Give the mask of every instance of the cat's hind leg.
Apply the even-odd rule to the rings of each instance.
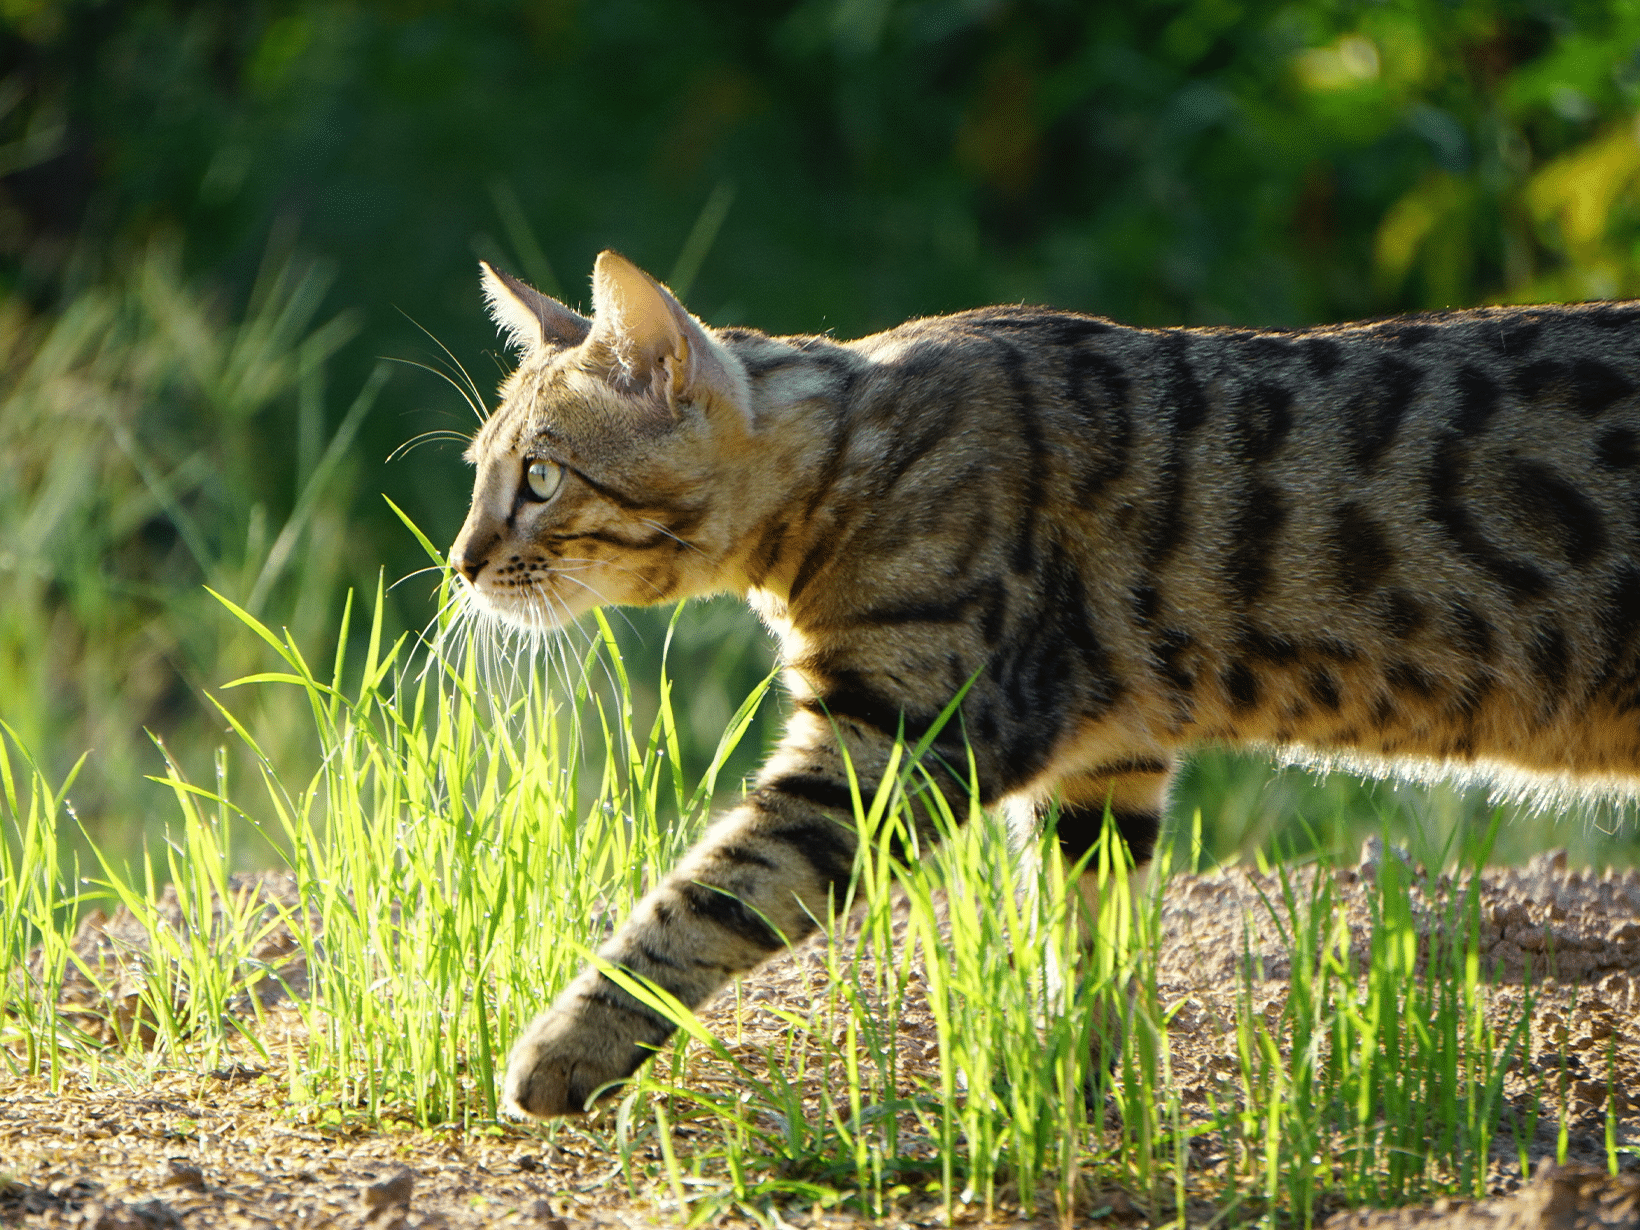
[[[1060,782],[1056,838],[1062,858],[1071,866],[1090,854],[1077,885],[1082,904],[1081,937],[1085,975],[1123,966],[1122,954],[1099,950],[1101,945],[1124,945],[1133,943],[1135,914],[1145,908],[1147,885],[1173,765],[1171,760],[1147,757],[1106,765]],[[1120,1053],[1122,1022],[1107,1008],[1108,1019],[1096,1020],[1091,1046],[1090,1084],[1100,1070],[1114,1064]],[[1116,849],[1103,859],[1096,847],[1106,829],[1108,815],[1111,828],[1126,847],[1126,858]],[[1103,908],[1116,881],[1124,882],[1127,903],[1116,911]],[[1114,963],[1101,960],[1115,956]]]
[[[1127,876],[1130,891],[1136,900],[1146,881],[1159,832],[1173,766],[1170,760],[1146,758],[1119,762],[1082,773],[1060,782],[1056,838],[1062,857],[1073,865],[1096,846],[1105,829],[1107,810],[1113,827],[1124,843],[1131,861]],[[1095,851],[1078,884],[1085,906],[1085,942],[1089,943],[1100,912],[1099,855]]]

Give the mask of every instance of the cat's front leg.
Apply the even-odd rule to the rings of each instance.
[[[513,1047],[504,1081],[504,1104],[515,1113],[544,1117],[582,1112],[597,1089],[630,1076],[671,1034],[673,1026],[605,979],[595,968],[588,967],[560,995],[553,1005],[535,1020]]]
[[[639,903],[630,919],[598,953],[603,959],[665,989],[688,1007],[698,1006],[733,976],[756,967],[782,947],[806,937],[828,913],[828,897],[842,898],[852,871],[856,843],[846,778],[829,773],[834,757],[822,757],[815,771],[803,774],[764,772],[764,784],[709,831],[681,865]],[[599,1087],[628,1078],[673,1032],[672,1024],[590,967],[570,984],[514,1045],[503,1087],[508,1109],[537,1117],[579,1113]]]

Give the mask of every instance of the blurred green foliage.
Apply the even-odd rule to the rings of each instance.
[[[426,562],[378,494],[385,491],[440,543],[454,535],[469,477],[448,445],[386,457],[420,432],[471,428],[468,408],[445,384],[409,369],[368,398],[379,355],[442,365],[445,345],[487,386],[499,372],[475,280],[474,255],[491,256],[574,303],[596,251],[614,245],[673,283],[707,321],[852,336],[912,317],[995,301],[1039,300],[1146,324],[1298,324],[1425,307],[1640,294],[1640,0],[1013,0],[595,0],[0,0],[0,435],[7,453],[0,484],[0,708],[66,768],[85,746],[100,748],[85,786],[104,826],[136,828],[148,804],[129,767],[143,762],[139,726],[150,724],[197,760],[216,737],[194,695],[240,670],[246,653],[200,595],[205,581],[321,643],[347,585],[407,575]],[[767,663],[756,628],[721,606],[685,624],[676,667],[696,699],[697,749]],[[1252,821],[1219,815],[1263,776],[1219,759],[1203,762],[1182,793],[1225,835]],[[430,586],[413,580],[393,593],[402,627],[427,622]],[[633,616],[651,658],[662,640],[656,620]]]

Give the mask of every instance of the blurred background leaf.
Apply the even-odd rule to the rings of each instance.
[[[799,0],[529,0],[5,0],[0,5],[0,412],[1,712],[62,768],[95,749],[75,796],[87,824],[134,844],[150,826],[148,726],[199,770],[219,736],[198,695],[259,661],[201,590],[206,582],[321,649],[347,588],[410,575],[426,562],[380,494],[445,543],[462,518],[470,479],[451,443],[393,453],[421,433],[471,430],[471,411],[452,387],[410,367],[382,383],[381,356],[447,367],[447,349],[487,392],[502,368],[473,275],[482,254],[579,303],[594,253],[612,245],[679,286],[708,322],[854,336],[907,318],[998,301],[1038,300],[1140,323],[1294,325],[1421,308],[1640,294],[1640,3],[1635,0],[1128,0]],[[1177,806],[1202,806],[1212,849],[1225,854],[1268,836],[1277,816],[1360,791],[1209,755],[1186,777]],[[673,666],[691,684],[691,754],[698,758],[769,660],[760,630],[732,604],[713,603],[682,621]],[[300,725],[266,696],[254,723],[280,756],[297,756]],[[394,622],[415,629],[431,618],[431,582],[413,578],[393,591]],[[652,677],[665,615],[633,615],[634,678]],[[1474,795],[1418,796],[1431,816],[1474,810]]]

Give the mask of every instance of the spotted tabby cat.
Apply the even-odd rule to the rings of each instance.
[[[864,781],[881,773],[898,732],[916,740],[971,676],[976,680],[933,751],[965,769],[970,745],[984,802],[1022,811],[1060,803],[1058,839],[1072,857],[1088,849],[1109,805],[1139,864],[1149,859],[1175,757],[1201,742],[1259,745],[1311,760],[1546,783],[1550,790],[1634,790],[1640,767],[1640,304],[1487,309],[1304,330],[1135,329],[1072,313],[1007,305],[917,321],[853,343],[706,327],[636,266],[610,251],[596,260],[590,321],[489,266],[482,271],[492,313],[521,358],[467,456],[478,468],[471,510],[450,557],[478,608],[530,629],[562,625],[598,602],[651,603],[726,591],[743,594],[779,637],[794,707],[784,738],[748,794],[643,901],[601,953],[693,1005],[810,930],[850,871],[856,843],[839,737]],[[672,1031],[668,1023],[589,968],[514,1047],[504,1091],[512,1108],[539,1116],[579,1111],[597,1087],[630,1075]],[[963,815],[966,781],[937,777]]]

